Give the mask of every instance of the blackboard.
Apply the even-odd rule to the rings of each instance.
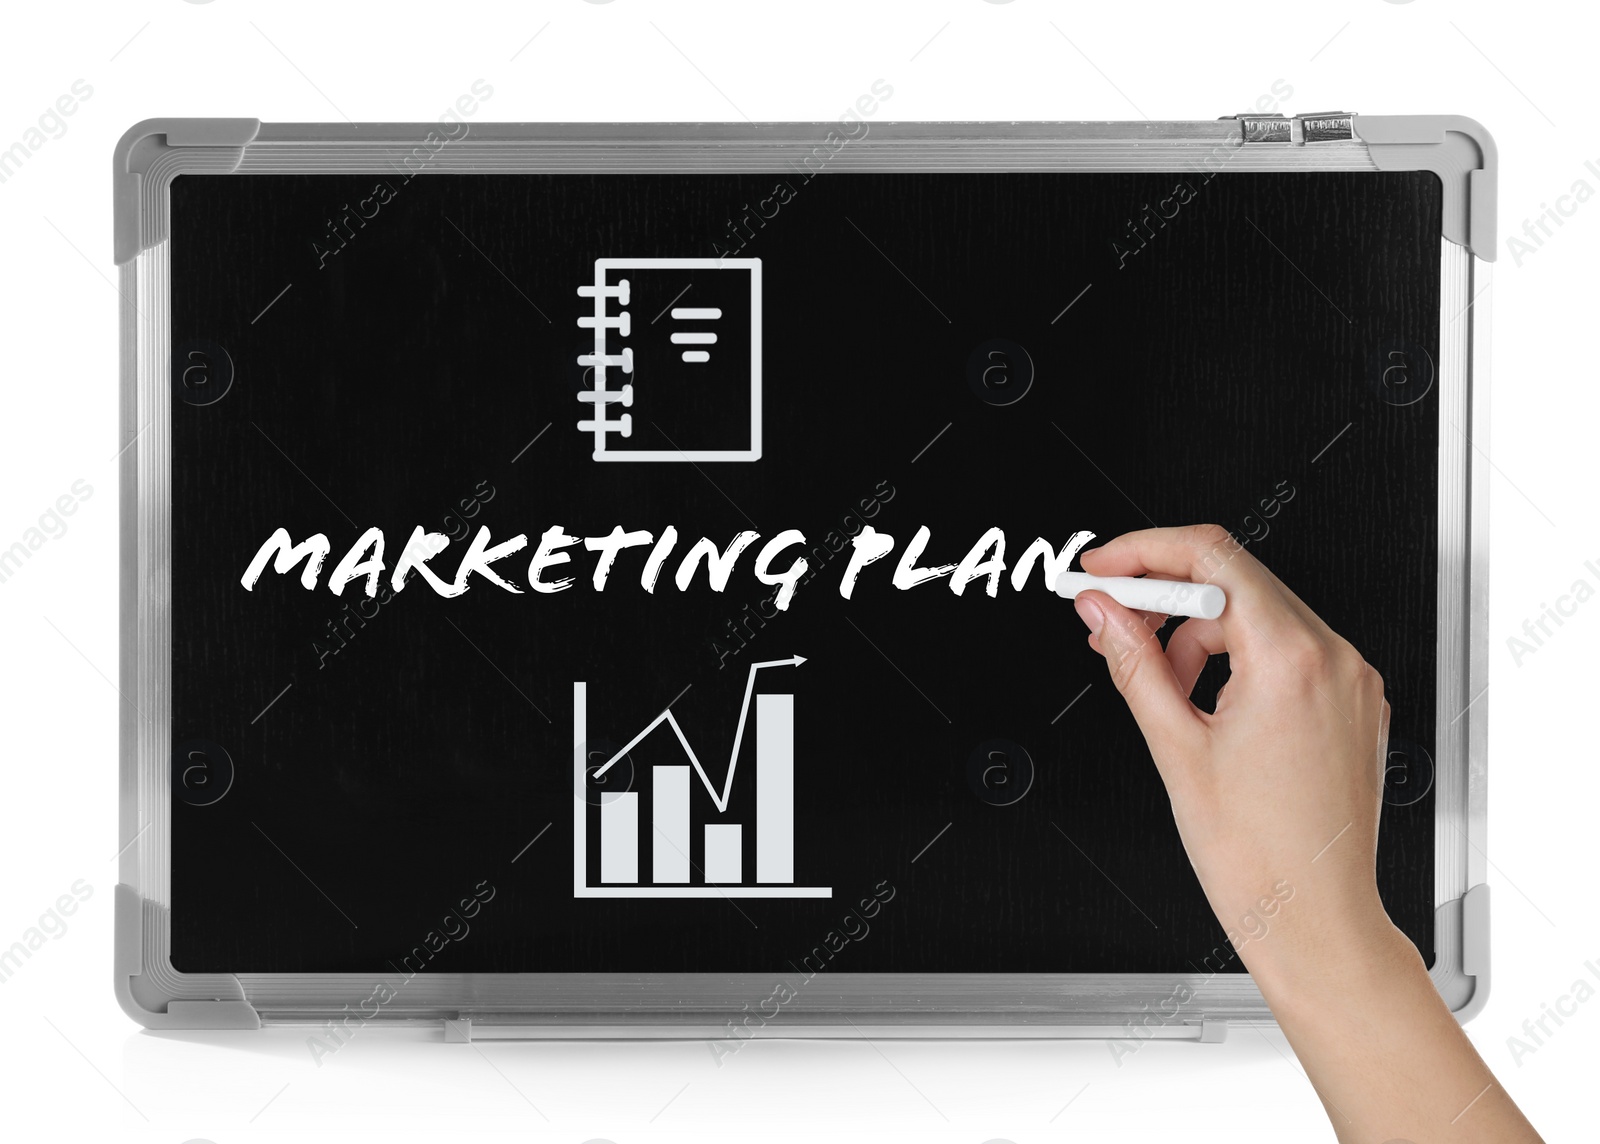
[[[829,968],[853,972],[1241,972],[1189,866],[1144,742],[1067,603],[1050,594],[1039,568],[1018,591],[1011,566],[1031,542],[1211,520],[1229,528],[1382,672],[1393,709],[1392,739],[1425,756],[1436,728],[1439,413],[1424,366],[1439,358],[1441,184],[1430,172],[1144,173],[425,174],[181,175],[171,186],[172,965],[183,972],[387,972],[421,949],[436,972],[778,972],[825,951]],[[793,696],[792,878],[829,896],[586,897],[575,887],[601,881],[602,799],[573,785],[575,682],[584,682],[586,756],[609,756],[668,709],[674,717],[627,752],[640,883],[652,881],[654,770],[700,761],[689,782],[691,885],[705,882],[707,825],[740,824],[741,882],[754,883],[759,857],[760,745],[785,734],[773,695]],[[728,267],[635,268],[627,339],[639,349],[629,435],[601,434],[619,448],[752,452],[750,268],[759,259],[759,460],[597,461],[586,355],[597,260],[726,260]],[[414,574],[400,593],[329,592],[328,575],[368,528],[382,528],[390,570],[416,526],[451,538],[429,565],[448,583],[477,530],[528,546],[495,565],[520,595],[478,577],[451,599]],[[1395,924],[1433,957],[1434,797],[1384,805],[1378,881]],[[602,592],[581,539],[542,579],[574,578],[560,593],[530,590],[529,558],[553,525],[578,538],[675,526],[680,538],[652,593],[639,583],[649,547],[623,549]],[[947,576],[899,590],[892,569],[924,525],[923,566],[956,565],[991,527],[1005,530],[1006,567],[991,598],[981,577],[956,596]],[[245,569],[277,528],[331,542],[315,589],[270,568],[246,591]],[[724,314],[703,375],[680,361],[673,310],[716,292]],[[701,536],[723,548],[742,530],[760,533],[716,593],[702,565],[685,591],[673,581],[681,556]],[[771,565],[812,564],[784,611],[752,570],[761,545],[789,528],[806,537]],[[840,597],[852,537],[868,524],[896,543]],[[727,774],[747,685],[753,690],[725,810],[709,793]],[[1196,694],[1206,704],[1226,674],[1215,663]],[[1404,389],[1387,372],[1397,351],[1413,364]],[[581,805],[588,849],[574,855],[575,803]]]

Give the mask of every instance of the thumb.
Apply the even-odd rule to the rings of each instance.
[[[1154,754],[1159,745],[1176,745],[1197,723],[1196,715],[1171,666],[1156,635],[1144,623],[1140,616],[1096,590],[1077,595],[1075,609],[1091,631],[1091,640],[1106,659],[1113,684],[1123,696]]]

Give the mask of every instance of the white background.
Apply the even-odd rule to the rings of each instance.
[[[1487,125],[1500,145],[1500,244],[1493,291],[1493,425],[1482,444],[1493,461],[1490,729],[1494,984],[1488,1008],[1468,1028],[1483,1055],[1548,1139],[1591,1137],[1600,1036],[1600,997],[1583,1005],[1534,1053],[1515,1062],[1506,1040],[1600,964],[1594,837],[1598,602],[1585,603],[1538,652],[1515,664],[1505,641],[1581,578],[1600,587],[1595,501],[1595,289],[1600,202],[1584,203],[1519,264],[1505,240],[1581,179],[1600,190],[1600,139],[1594,135],[1594,32],[1586,6],[1413,3],[1059,5],[1032,0],[906,4],[560,3],[485,6],[147,1],[9,6],[0,38],[0,149],[16,142],[77,79],[94,93],[0,190],[4,402],[0,425],[0,547],[8,547],[80,479],[93,495],[0,591],[0,689],[4,798],[0,831],[0,948],[16,940],[80,878],[93,895],[0,991],[0,1133],[11,1139],[267,1140],[438,1139],[470,1127],[486,1138],[632,1142],[737,1133],[768,1139],[922,1139],[1329,1140],[1323,1111],[1280,1036],[1236,1029],[1224,1045],[1152,1044],[1117,1067],[1105,1043],[756,1043],[716,1068],[705,1044],[441,1045],[439,1033],[366,1031],[318,1069],[299,1031],[198,1035],[144,1034],[115,1007],[110,984],[117,847],[117,364],[110,169],[112,145],[132,122],[151,116],[251,116],[270,121],[433,120],[479,77],[495,89],[476,120],[830,120],[880,77],[895,88],[878,120],[1206,119],[1246,108],[1281,78],[1294,88],[1284,110],[1467,114]],[[1063,613],[1063,639],[1081,639],[1076,619]]]

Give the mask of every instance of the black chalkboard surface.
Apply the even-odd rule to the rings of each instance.
[[[171,962],[183,972],[386,972],[453,917],[429,964],[439,972],[740,972],[784,970],[839,932],[832,964],[848,972],[1190,972],[1226,942],[1196,883],[1141,736],[1072,612],[1036,566],[1019,591],[1012,568],[1037,537],[1057,555],[1075,534],[1211,521],[1226,525],[1375,665],[1386,680],[1396,740],[1430,752],[1436,715],[1438,411],[1419,375],[1399,397],[1385,370],[1393,348],[1438,360],[1441,184],[1432,173],[1089,173],[427,174],[180,176],[172,186],[172,741],[228,753],[234,776],[225,798],[196,797],[174,774]],[[1377,873],[1394,921],[1432,958],[1434,798],[1385,806]],[[426,565],[449,588],[475,535],[527,545],[489,566],[519,593],[476,574],[451,598],[414,572],[397,594],[389,577],[417,527],[450,540]],[[1004,572],[951,592],[951,573],[897,589],[893,569],[924,525],[923,568],[957,565],[991,528],[1005,532]],[[268,566],[248,591],[245,570],[276,529],[330,541],[314,590]],[[593,402],[594,296],[625,278],[630,298],[605,297],[607,353],[633,348],[633,373],[607,368],[607,391],[631,384],[631,402]],[[383,530],[386,568],[373,598],[361,573],[336,597],[328,579],[368,528]],[[680,590],[681,557],[703,536],[721,553],[744,531],[759,533],[715,592],[703,564]],[[809,563],[785,609],[754,571],[764,545],[791,528],[805,537],[770,560],[768,574]],[[855,536],[869,525],[896,544],[840,595]],[[647,531],[652,543],[619,549],[602,591],[587,538]],[[728,459],[597,460],[597,437],[607,449],[732,455]],[[593,772],[669,710],[601,779],[574,784],[575,736]],[[640,577],[668,525],[679,539],[648,593]],[[1196,694],[1207,703],[1226,673],[1215,663]],[[184,368],[196,353],[214,364],[201,383]],[[827,896],[768,896],[774,885]]]

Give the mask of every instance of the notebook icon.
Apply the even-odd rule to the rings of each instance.
[[[576,321],[594,334],[593,352],[577,356],[587,381],[578,395],[587,415],[576,425],[594,438],[594,461],[674,462],[755,461],[761,457],[761,260],[753,258],[597,258],[594,264],[594,282],[577,288],[578,295],[593,300],[592,311]]]

